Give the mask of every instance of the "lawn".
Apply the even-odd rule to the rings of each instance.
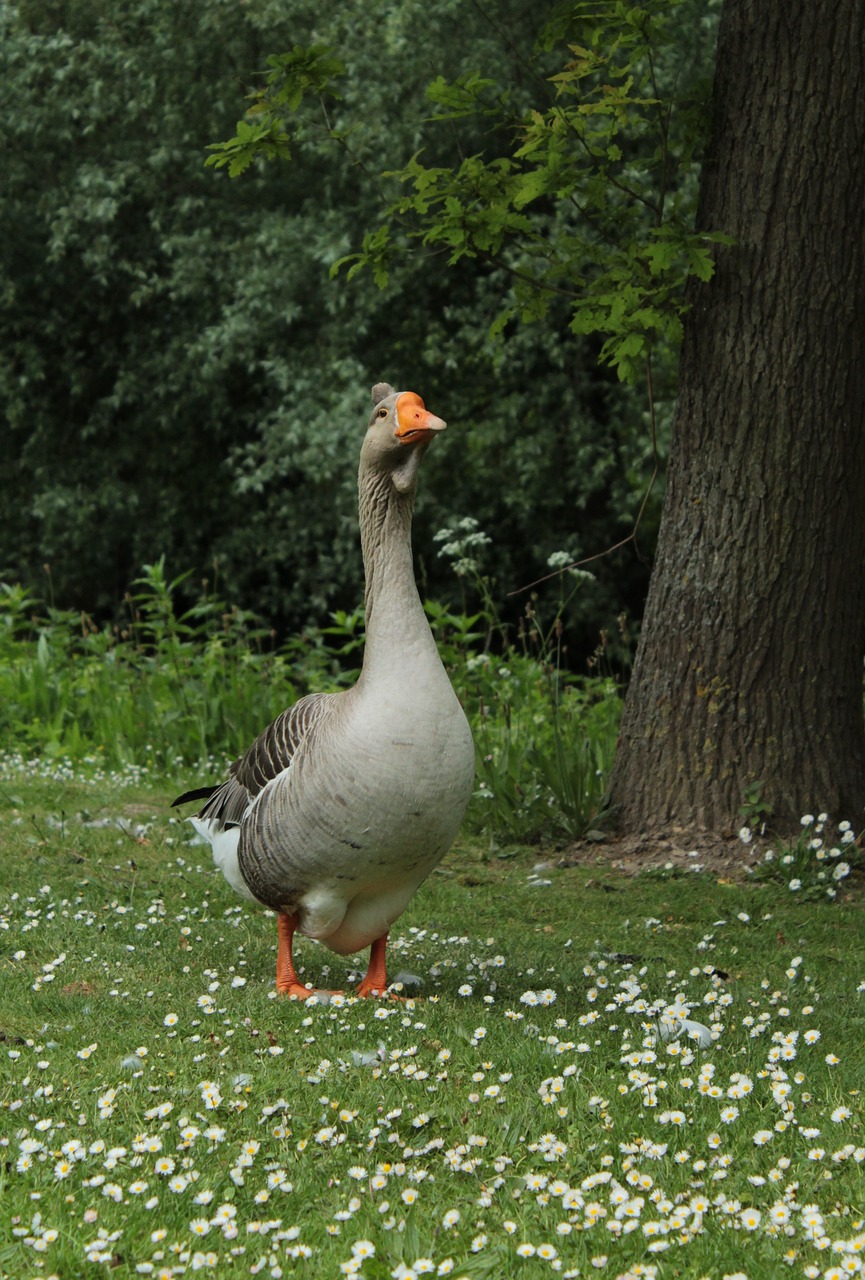
[[[79,776],[71,766],[45,765],[34,778],[9,759],[0,769],[0,924],[2,935],[0,1276],[25,1277],[235,1275],[526,1277],[841,1277],[861,1271],[865,1251],[865,1138],[860,1087],[865,1076],[865,960],[862,882],[854,875],[835,899],[807,900],[773,881],[719,882],[704,872],[627,878],[603,866],[560,868],[536,849],[512,848],[494,857],[477,838],[458,844],[393,929],[391,967],[408,999],[376,1003],[352,1000],[349,982],[363,970],[301,939],[298,968],[304,981],[348,988],[345,998],[305,1005],[276,998],[273,985],[276,935],[272,917],[235,898],[167,803],[187,778],[155,786],[143,771]],[[690,1039],[680,1026],[684,1017],[709,1029]]]

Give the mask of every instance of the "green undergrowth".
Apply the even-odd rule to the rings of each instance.
[[[147,567],[127,599],[127,618],[113,626],[97,625],[87,616],[42,605],[16,586],[0,585],[0,740],[10,761],[38,758],[61,768],[88,767],[102,775],[131,770],[157,777],[178,775],[183,784],[217,779],[226,767],[279,712],[305,693],[345,688],[356,679],[363,639],[363,611],[335,614],[327,627],[313,627],[280,646],[258,620],[207,593],[185,611],[177,604],[185,578],[169,580],[162,561]],[[596,820],[614,747],[620,711],[619,693],[611,679],[578,679],[564,668],[557,650],[558,605],[544,631],[530,606],[520,635],[513,640],[499,623],[489,594],[480,613],[456,612],[431,602],[426,608],[443,658],[472,725],[478,754],[478,784],[469,815],[469,828],[495,842],[581,836]]]
[[[748,1277],[852,1275],[865,1243],[865,1148],[861,1087],[865,1064],[865,966],[862,962],[863,899],[855,873],[835,900],[802,901],[771,880],[715,878],[705,872],[629,878],[605,865],[561,867],[521,846],[496,857],[485,838],[463,840],[420,890],[390,935],[390,973],[409,1000],[372,1003],[350,998],[367,957],[338,957],[302,938],[297,955],[302,980],[347,991],[337,1002],[301,1005],[274,996],[275,929],[272,915],[236,898],[168,805],[171,793],[126,775],[7,774],[0,784],[0,977],[4,989],[0,1055],[0,1277],[219,1275],[357,1275],[368,1280],[416,1280],[420,1277]]]

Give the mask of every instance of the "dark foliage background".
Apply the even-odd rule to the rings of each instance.
[[[508,0],[493,15],[460,1],[372,0],[360,8],[284,0],[41,2],[2,6],[0,106],[4,122],[4,180],[0,189],[0,575],[46,596],[49,583],[57,605],[110,619],[142,564],[165,555],[170,571],[218,581],[223,597],[256,612],[283,634],[359,602],[361,568],[355,522],[355,466],[372,383],[381,379],[417,390],[452,426],[425,463],[416,539],[424,591],[436,599],[458,598],[451,562],[437,557],[434,531],[470,515],[491,538],[485,565],[505,614],[516,620],[526,603],[506,594],[545,573],[551,552],[587,557],[620,540],[631,527],[654,464],[644,395],[597,364],[598,343],[569,333],[567,311],[555,303],[535,325],[509,327],[501,341],[488,332],[513,283],[505,269],[474,258],[447,270],[442,253],[415,249],[394,263],[383,292],[368,275],[330,279],[331,262],[354,250],[380,213],[387,183],[380,176],[423,148],[424,163],[448,165],[501,145],[502,121],[433,122],[424,86],[478,68],[497,77],[520,110],[541,93],[543,63],[530,54],[551,5]],[[204,166],[205,146],[230,134],[268,54],[313,39],[334,48],[346,66],[338,103],[303,107],[291,165],[257,163],[240,181]],[[578,666],[621,611],[639,618],[663,488],[657,484],[643,517],[639,543],[590,565],[597,580],[580,593],[570,626],[571,661]],[[675,353],[660,351],[655,364],[661,462],[674,381]],[[680,58],[692,76],[705,74],[712,43],[682,21]],[[333,144],[332,129],[345,128],[344,144]]]

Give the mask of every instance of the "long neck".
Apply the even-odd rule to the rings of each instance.
[[[438,658],[415,583],[411,543],[411,528],[415,489],[413,483],[404,491],[399,491],[390,475],[362,465],[359,477],[359,518],[365,576],[366,636],[363,669],[367,677],[375,669],[405,674],[405,665],[421,656]]]

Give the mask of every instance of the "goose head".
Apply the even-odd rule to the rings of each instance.
[[[361,454],[361,466],[388,475],[399,492],[407,492],[413,488],[416,481],[419,462],[428,445],[435,435],[446,428],[446,423],[426,409],[423,400],[417,393],[409,391],[397,392],[389,384],[381,383],[372,388],[373,405]]]

